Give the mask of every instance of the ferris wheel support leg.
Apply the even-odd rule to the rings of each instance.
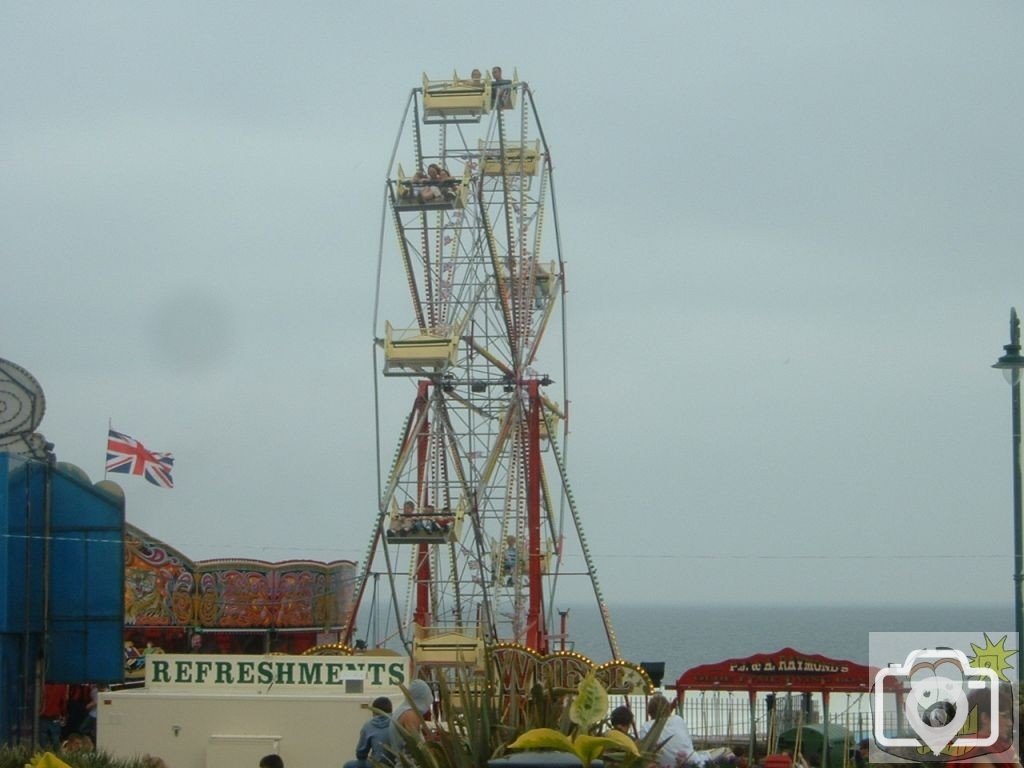
[[[429,545],[420,542],[417,546],[416,570],[416,599],[414,621],[422,628],[430,625],[430,592],[431,570]],[[417,478],[416,495],[417,511],[422,511],[423,507],[433,502],[428,498],[427,473],[429,462],[430,424],[428,419],[424,419],[417,435]],[[425,404],[430,395],[430,382],[420,381],[418,388],[419,399]]]
[[[429,544],[419,542],[417,546],[416,567],[416,605],[414,622],[420,627],[427,628],[431,622],[429,606],[430,602],[430,589],[431,573]]]
[[[541,515],[540,504],[542,479],[541,474],[540,431],[541,410],[543,405],[539,390],[539,381],[532,380],[527,383],[529,400],[528,424],[527,507],[528,537],[528,562],[529,594],[526,633],[528,647],[535,649],[540,653],[548,653],[547,636],[543,614],[543,588],[541,564]]]

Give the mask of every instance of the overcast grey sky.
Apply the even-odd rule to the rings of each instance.
[[[193,557],[362,558],[374,523],[372,318],[382,182],[408,93],[422,77],[500,64],[530,83],[554,160],[568,289],[573,410],[571,481],[609,601],[792,602],[1011,601],[1012,593],[1009,388],[991,366],[1007,341],[1009,306],[1024,306],[1024,110],[1024,4],[1012,2],[403,3],[9,2],[0,6],[0,243],[4,304],[1,355],[31,371],[46,390],[47,412],[41,428],[60,458],[102,478],[107,423],[177,458],[173,491],[125,478],[129,520]]]

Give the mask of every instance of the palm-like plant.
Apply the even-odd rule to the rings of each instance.
[[[619,768],[635,768],[652,759],[660,745],[660,734],[669,713],[658,719],[642,740],[635,741],[622,732],[608,727],[608,694],[592,672],[576,689],[553,688],[535,684],[530,692],[524,719],[520,719],[518,705],[505,708],[494,685],[488,658],[481,677],[458,671],[454,682],[439,681],[438,692],[443,721],[421,733],[398,728],[403,748],[394,761],[399,768],[484,768],[489,761],[515,750],[550,750],[573,753],[586,768],[599,757]],[[412,704],[407,690],[403,692]]]
[[[487,682],[490,678],[472,678],[460,673],[453,685],[440,680],[438,693],[445,723],[428,731],[428,737],[424,739],[417,734],[398,727],[404,748],[397,758],[397,763],[406,768],[482,768],[491,759],[501,753],[503,745],[515,735],[514,728],[501,723],[497,699],[493,687]],[[408,692],[403,687],[403,691],[408,699]]]
[[[623,768],[627,768],[651,756],[647,750],[642,751],[635,741],[619,730],[607,728],[608,696],[603,686],[591,671],[581,682],[566,710],[568,725],[563,717],[559,728],[547,726],[535,727],[522,734],[507,747],[512,750],[551,750],[573,753],[585,767],[600,757]],[[644,743],[656,741],[661,729],[659,727],[645,738]],[[549,713],[553,710],[551,697],[547,695]]]

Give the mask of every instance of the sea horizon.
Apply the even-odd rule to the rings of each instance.
[[[798,603],[767,605],[654,602],[620,605],[610,602],[608,606],[622,658],[632,662],[664,662],[666,686],[691,667],[788,648],[867,665],[870,632],[1013,632],[1014,616],[1012,602],[966,605],[932,604],[895,605]],[[562,609],[569,609],[568,631],[574,649],[598,664],[611,659],[611,653],[596,606],[566,604]]]

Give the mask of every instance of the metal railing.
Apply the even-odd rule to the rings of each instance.
[[[751,709],[747,692],[688,692],[677,711],[684,719],[695,742],[700,748],[734,744],[747,744],[751,731]],[[776,694],[774,707],[770,714],[766,694],[756,694],[753,716],[754,738],[764,747],[769,739],[798,726],[822,723],[822,710],[820,697],[813,697],[807,710],[801,695]],[[850,732],[853,748],[860,739],[870,736],[872,731],[872,714],[869,695],[864,694],[832,694],[830,700],[829,723]],[[647,696],[629,696],[628,703],[640,723],[645,720]],[[622,696],[613,698],[612,707],[625,703]],[[664,693],[670,700],[675,697],[671,690]]]

